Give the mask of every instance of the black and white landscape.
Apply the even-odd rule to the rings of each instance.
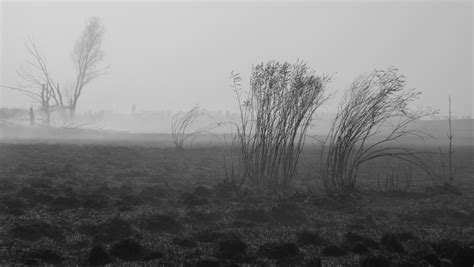
[[[88,2],[4,1],[0,3],[1,20],[0,125],[0,266],[37,265],[259,266],[474,266],[473,59],[473,2],[456,1],[391,2],[379,1],[326,2],[320,1],[198,1]]]

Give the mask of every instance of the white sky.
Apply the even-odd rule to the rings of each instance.
[[[63,87],[72,83],[74,71],[70,55],[75,41],[89,16],[102,16],[106,29],[105,64],[111,66],[109,73],[90,84],[85,90],[78,107],[79,112],[106,109],[129,113],[132,104],[137,104],[137,110],[185,109],[196,103],[210,110],[235,110],[229,75],[232,70],[242,73],[247,86],[251,65],[272,59],[294,62],[298,59],[304,60],[319,73],[336,74],[328,89],[330,93],[341,92],[358,74],[394,65],[407,77],[408,87],[415,87],[424,94],[418,104],[440,109],[442,114],[447,114],[447,95],[452,94],[454,115],[473,115],[473,48],[473,6],[472,2],[398,2],[332,2],[213,2],[186,3],[142,2],[14,2],[2,1],[1,6],[1,59],[0,84],[16,86],[21,83],[16,71],[28,58],[24,44],[29,35],[33,35],[47,59],[54,77]],[[30,100],[18,93],[2,89],[0,93],[0,105],[7,107],[29,107]],[[339,93],[325,107],[324,112],[334,112]]]

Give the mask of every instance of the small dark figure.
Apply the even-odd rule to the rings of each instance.
[[[29,114],[30,120],[30,126],[34,126],[35,124],[35,118],[34,111],[32,106],[30,106]]]

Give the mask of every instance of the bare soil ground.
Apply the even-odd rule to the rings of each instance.
[[[398,265],[433,266],[472,266],[474,253],[474,218],[473,147],[457,147],[458,178],[455,189],[426,189],[430,184],[429,178],[415,176],[412,189],[404,192],[380,193],[373,189],[376,175],[390,162],[375,162],[362,171],[362,186],[359,192],[350,198],[335,200],[324,197],[313,185],[317,171],[318,151],[304,151],[298,183],[285,194],[271,194],[258,192],[249,188],[239,189],[232,185],[224,182],[223,148],[198,148],[181,151],[168,148],[108,145],[32,144],[0,144],[0,265],[15,264],[39,265],[44,264],[99,264],[130,265],[142,262],[152,265],[160,263],[205,266],[258,264],[331,265],[394,266]],[[309,196],[308,185],[313,195]]]

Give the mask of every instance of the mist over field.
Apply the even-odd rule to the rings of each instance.
[[[458,1],[415,2],[231,1],[151,1],[49,2],[0,1],[0,266],[367,266],[474,266],[474,149],[472,32],[473,3]]]
[[[142,143],[153,144],[153,140],[161,140],[160,145],[172,146],[170,138],[172,117],[173,113],[169,111],[155,112],[145,112],[130,114],[107,112],[86,113],[77,115],[75,124],[71,125],[72,128],[77,127],[76,131],[62,132],[58,130],[39,129],[36,131],[23,127],[29,123],[28,119],[27,110],[22,110],[13,116],[6,119],[14,124],[4,123],[0,129],[0,137],[4,139],[19,138],[26,140],[30,138],[35,139],[39,138],[52,141],[60,139],[70,139],[73,143],[75,138],[86,140],[96,143],[102,141],[116,141],[120,139],[128,140],[132,143]],[[235,129],[229,122],[238,121],[239,114],[227,112],[208,112],[206,116],[199,118],[192,126],[191,130],[207,128],[211,125],[216,127],[197,138],[197,142],[203,142],[207,145],[211,144],[222,145],[226,135],[230,135]],[[423,140],[408,137],[403,140],[409,143],[415,143],[430,145],[445,145],[449,141],[446,137],[448,123],[446,119],[437,118],[421,120],[413,123],[410,128],[426,132],[432,135]],[[457,119],[452,121],[456,136],[455,145],[474,145],[474,119]],[[308,143],[313,145],[317,143],[310,136],[322,138],[327,135],[331,127],[331,121],[336,114],[318,114],[307,132],[309,136]],[[65,123],[58,123],[57,127],[65,127]]]

